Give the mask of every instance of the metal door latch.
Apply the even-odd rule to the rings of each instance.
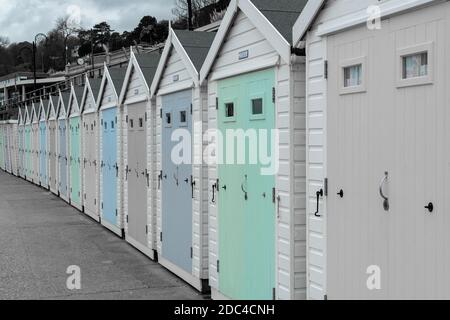
[[[216,202],[216,192],[220,191],[219,190],[219,181],[218,179],[216,183],[212,185],[212,200],[211,200],[214,205]],[[225,185],[225,189],[226,191],[226,187]]]
[[[190,183],[191,185],[192,199],[194,198],[194,188],[196,184],[195,179],[194,181],[192,174],[190,178],[191,179],[191,183]]]
[[[320,191],[317,191],[316,194],[316,202],[317,200],[316,205],[317,203],[316,212],[313,214],[317,217],[321,217],[321,215],[319,215],[319,213],[320,209],[319,211],[320,198],[324,196],[324,192],[323,189],[320,189]]]
[[[383,201],[383,207],[385,211],[389,211],[390,206],[389,203],[389,199],[388,197],[384,195],[383,187],[386,182],[387,182],[389,177],[389,173],[386,171],[384,176],[380,184],[379,189],[380,196],[382,197]]]
[[[244,198],[247,202],[248,198],[248,193],[244,186],[244,184],[246,185],[248,180],[248,176],[246,174],[245,177],[245,182],[241,184],[241,189],[244,194]]]

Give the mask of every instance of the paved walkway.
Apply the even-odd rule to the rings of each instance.
[[[10,175],[0,170],[0,299],[184,299],[206,299],[164,268],[148,259],[132,247],[52,194],[23,180]],[[80,266],[81,270],[81,290],[71,291],[67,289],[66,283],[68,276],[65,271],[72,265]]]

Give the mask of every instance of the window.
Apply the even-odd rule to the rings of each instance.
[[[399,88],[413,86],[433,84],[433,74],[434,44],[431,42],[423,44],[416,45],[397,50],[397,87]]]
[[[416,54],[401,57],[403,61],[402,79],[408,79],[427,76],[428,74],[428,52]]]
[[[340,62],[340,72],[339,76],[340,88],[340,95],[349,94],[362,93],[366,92],[367,68],[366,70],[367,62],[366,64],[367,57],[360,57],[346,60]]]
[[[344,68],[344,87],[348,88],[349,87],[353,87],[360,86],[362,83],[362,64],[358,64],[360,65],[349,66]]]
[[[252,99],[252,115],[262,115],[263,113],[263,99],[261,98],[257,98],[259,99]]]
[[[186,111],[180,111],[180,122],[182,123],[186,123],[187,121],[187,116]]]
[[[225,117],[228,118],[233,118],[235,116],[234,103],[226,103],[225,106]]]

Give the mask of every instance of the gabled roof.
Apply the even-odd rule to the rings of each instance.
[[[155,95],[164,72],[164,70],[170,56],[171,51],[174,50],[179,54],[196,86],[200,84],[199,74],[200,70],[204,63],[216,35],[215,33],[207,32],[190,31],[182,30],[176,30],[170,29],[163,53],[153,80],[151,84],[151,96]]]
[[[41,97],[40,102],[40,104],[38,118],[40,121],[42,113],[44,113],[45,120],[46,119],[48,119],[49,112],[48,114],[49,106],[49,100],[47,99],[42,99]]]
[[[27,104],[25,106],[25,119],[26,123],[31,123],[31,119],[32,109],[31,105]]]
[[[98,96],[101,85],[102,79],[98,78],[90,78],[86,75],[85,87],[84,89],[82,98],[80,102],[80,112],[83,113],[86,109],[86,102],[89,94],[90,95],[91,95],[93,99],[95,104],[93,109],[97,109],[97,102],[96,100]]]
[[[186,52],[197,71],[200,70],[210,49],[216,35],[216,33],[210,32],[205,32],[182,30],[173,30],[176,36],[175,41],[178,40]]]
[[[66,107],[68,111],[68,115],[70,115],[74,112],[73,107],[75,102],[77,104],[78,108],[81,108],[81,103],[83,98],[83,94],[85,89],[85,85],[75,85],[71,84],[70,94],[71,94],[68,107]]]
[[[110,68],[109,71],[110,76],[117,94],[120,94],[122,88],[126,73],[126,68]]]
[[[265,36],[267,40],[278,53],[285,63],[290,64],[292,41],[292,29],[297,19],[308,1],[304,0],[231,0],[230,4],[219,28],[217,35],[205,60],[205,62],[200,72],[200,82],[202,83],[206,79],[223,44],[226,39],[229,30],[233,25],[235,18],[239,11],[243,12],[257,29]]]
[[[284,38],[290,42],[292,41],[292,37],[293,27],[301,13],[304,8],[308,2],[313,2],[318,1],[298,0],[251,0],[255,6],[269,21],[280,33]]]
[[[23,124],[24,120],[23,111],[23,109],[20,105],[18,108],[18,118],[19,124]]]
[[[101,87],[102,79],[96,78],[87,78],[87,80],[86,82],[92,91],[93,97],[94,95],[94,101],[97,98]]]
[[[153,80],[158,67],[159,62],[161,58],[161,54],[157,51],[140,54],[135,55],[131,49],[131,55],[129,64],[127,69],[123,87],[120,93],[119,104],[122,104],[126,98],[126,94],[128,89],[128,85],[133,71],[138,73],[141,78],[144,82],[147,95],[150,95],[150,86]]]
[[[61,111],[65,111],[64,112],[67,117],[67,110],[70,99],[70,91],[66,91],[68,90],[64,91],[60,91],[58,104],[57,111],[57,117],[59,118],[61,114]]]
[[[344,30],[360,25],[366,24],[371,18],[370,13],[365,6],[361,10],[349,12],[333,19],[325,22],[319,25],[317,35],[322,36],[335,33]],[[324,0],[310,0],[296,22],[293,29],[293,42],[295,46],[298,46],[300,42],[313,23],[320,12],[323,6],[327,2]],[[380,2],[377,5],[380,15],[382,19],[422,7],[433,4],[441,3],[443,1],[435,0],[392,0]]]
[[[293,42],[294,46],[298,46],[299,43],[320,11],[324,4],[325,4],[326,0],[315,0],[311,1],[308,1],[303,11],[298,18],[294,25],[293,30]]]
[[[112,83],[117,99],[118,100],[121,92],[125,77],[126,76],[127,68],[117,68],[119,67],[108,68],[105,62],[104,68],[104,72],[101,84],[97,101],[98,107],[102,103],[103,95],[108,84],[108,83]]]
[[[48,115],[49,119],[50,117],[53,111],[54,113],[56,118],[57,114],[57,110],[58,106],[59,95],[50,95],[49,98],[49,110]]]
[[[33,100],[31,110],[31,120],[34,122],[38,122],[39,120],[38,115],[39,113],[40,103],[34,102]]]

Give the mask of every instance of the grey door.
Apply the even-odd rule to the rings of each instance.
[[[127,169],[128,199],[128,233],[130,237],[144,246],[148,246],[147,231],[147,190],[149,182],[149,176],[147,170],[147,145],[146,141],[147,127],[146,123],[147,119],[146,114],[146,102],[128,105],[128,165]]]
[[[192,242],[192,171],[191,156],[188,163],[179,163],[172,158],[172,154],[173,148],[180,143],[172,140],[172,134],[179,129],[184,129],[190,136],[192,132],[192,120],[191,111],[192,95],[191,90],[181,92],[169,95],[163,97],[162,110],[162,178],[161,184],[162,186],[162,256],[179,267],[190,273],[192,270],[192,260],[191,256]],[[182,151],[190,154],[191,150],[184,150]]]

